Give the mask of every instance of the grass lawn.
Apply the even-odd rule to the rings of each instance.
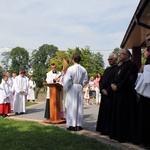
[[[118,150],[118,149],[108,145],[102,143],[97,141],[97,140],[80,135],[73,134],[58,127],[52,125],[51,127],[50,125],[46,126],[35,122],[23,121],[18,121],[7,118],[0,118],[0,150]]]

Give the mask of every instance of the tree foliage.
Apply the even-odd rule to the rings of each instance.
[[[19,72],[17,71],[21,69],[23,70],[27,70],[28,68],[29,53],[28,51],[23,48],[19,47],[15,47],[17,48],[13,48],[10,53],[11,64],[10,69],[12,71]]]
[[[120,50],[121,49],[116,47],[113,51],[113,53],[114,53],[118,56],[120,51]]]
[[[73,63],[72,62],[72,55],[76,53],[76,54],[80,54],[82,59],[80,63],[81,65],[85,67],[87,71],[89,76],[96,76],[98,72],[104,73],[103,72],[104,63],[102,57],[103,57],[100,53],[96,53],[96,54],[91,52],[89,47],[87,45],[85,48],[81,48],[77,47],[74,49],[68,49],[68,51],[64,52],[65,51],[61,51],[57,52],[55,57],[51,59],[50,64],[53,63],[55,63],[57,66],[58,70],[62,70],[62,60],[64,59],[68,59],[70,63],[70,67]]]
[[[103,56],[100,52],[96,53],[92,53],[89,46],[84,47],[86,48],[81,48],[77,47],[73,49],[70,49],[70,48],[66,51],[58,51],[57,47],[53,45],[44,44],[37,49],[33,50],[30,57],[29,56],[29,52],[24,49],[25,48],[18,47],[14,48],[9,52],[4,52],[2,55],[5,57],[2,61],[2,66],[3,64],[5,70],[9,69],[9,70],[17,72],[20,69],[27,70],[25,71],[32,70],[33,72],[34,79],[36,83],[36,87],[37,91],[36,96],[37,97],[39,89],[43,86],[43,82],[45,82],[46,74],[50,69],[50,65],[54,62],[57,66],[58,70],[62,71],[62,63],[63,59],[65,59],[69,60],[70,64],[68,65],[73,65],[72,59],[72,55],[76,53],[76,54],[80,54],[82,59],[80,63],[81,63],[81,65],[85,67],[88,73],[89,77],[92,76],[96,76],[98,72],[103,73],[104,69],[103,70],[104,65]],[[0,69],[1,73],[2,68],[0,68],[1,70]]]
[[[53,63],[55,63],[57,67],[58,70],[62,70],[63,65],[62,67],[63,58],[64,59],[71,61],[71,60],[67,52],[65,51],[58,51],[57,53],[56,51],[56,56],[50,60],[49,65],[49,66]],[[46,70],[49,71],[50,71],[50,67]]]
[[[0,80],[1,82],[4,72],[4,70],[2,66],[0,66]]]
[[[4,70],[9,70],[10,66],[10,51],[6,52],[3,52],[1,55],[4,57],[1,62]]]
[[[33,75],[36,82],[36,86],[39,88],[43,87],[43,83],[45,80],[47,71],[49,67],[49,62],[54,56],[55,58],[56,53],[58,50],[58,48],[56,46],[52,45],[45,44],[40,47],[39,48],[38,50],[34,50],[32,53],[30,60],[30,66],[32,66],[33,71]]]

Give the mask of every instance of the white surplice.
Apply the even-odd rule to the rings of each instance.
[[[7,83],[9,84],[9,88],[11,92],[9,96],[11,108],[13,111],[13,90],[12,92],[13,88],[13,79],[10,77],[8,77],[8,79]],[[5,82],[2,78],[2,83],[4,81]]]
[[[66,107],[67,111],[66,116],[66,125],[69,126],[74,126],[72,127],[78,126],[82,126],[83,120],[83,88],[88,82],[88,77],[86,69],[79,64],[74,64],[74,65],[68,68],[66,74],[64,75],[63,82],[63,87],[66,92]]]
[[[137,92],[137,93],[146,97],[150,98],[150,65],[145,65],[144,68],[143,73],[139,73],[139,76],[136,82],[136,86],[135,89]]]
[[[36,86],[36,85],[35,81],[31,80],[29,80],[28,85],[28,91],[27,100],[35,100],[35,93],[34,89]]]
[[[26,76],[23,77],[26,79],[27,88],[29,84],[29,78]],[[26,101],[27,99],[28,89],[26,95]]]
[[[11,88],[9,84],[10,83],[8,83],[3,80],[2,79],[2,83],[0,85],[0,104],[10,103],[10,102]]]
[[[14,103],[14,96],[15,90],[14,86],[15,78],[12,78],[13,83],[12,88],[11,103],[11,110],[13,110],[13,109],[14,105],[13,107]]]
[[[15,90],[14,101],[14,112],[21,113],[21,112],[25,113],[26,111],[26,103],[25,105],[26,101],[26,97],[28,88],[27,87],[27,81],[25,77],[21,77],[20,75],[16,77],[14,81],[15,81],[14,86]],[[20,93],[21,90],[25,91],[23,92],[25,93]]]
[[[49,71],[46,75],[46,82],[49,83],[53,83],[53,79],[58,78],[61,74],[61,72],[57,71],[56,72],[56,73],[51,72],[53,71]],[[50,91],[48,85],[47,88],[47,92],[46,99],[49,99],[50,97]]]

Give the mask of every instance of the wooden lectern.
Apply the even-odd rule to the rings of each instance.
[[[63,88],[63,86],[61,84],[57,83],[46,83],[43,85],[49,86],[50,92],[50,104],[49,102],[50,106],[49,105],[50,109],[50,119],[45,120],[42,122],[46,123],[57,124],[61,123],[65,123],[66,121],[63,119],[61,119],[61,115],[60,104],[61,99],[60,98],[60,93]]]

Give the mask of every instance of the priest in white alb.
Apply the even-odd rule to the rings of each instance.
[[[83,88],[88,82],[88,77],[86,69],[82,66],[79,63],[81,59],[80,55],[76,54],[75,53],[72,57],[72,62],[73,60],[74,65],[68,68],[65,75],[64,74],[63,83],[63,87],[66,92],[66,125],[68,126],[67,130],[72,131],[77,131],[82,130],[83,118]]]
[[[14,110],[15,114],[24,114],[26,111],[26,97],[28,90],[26,77],[25,79],[25,71],[21,70],[20,69],[19,74],[15,79],[14,87],[15,87],[14,103]]]

